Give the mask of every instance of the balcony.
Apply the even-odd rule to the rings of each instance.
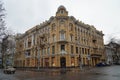
[[[65,55],[63,54],[67,54],[68,53],[64,50],[62,50],[61,49],[60,54]]]
[[[94,50],[97,50],[98,49],[98,45],[96,44],[94,44],[93,47]]]
[[[102,55],[101,54],[96,52],[97,53],[93,53],[92,52],[91,57],[98,58],[96,57],[101,57]]]
[[[69,42],[65,39],[61,39],[57,41],[60,43],[65,43]]]
[[[95,43],[97,42],[97,37],[93,36],[92,38],[92,42]]]
[[[33,56],[30,56],[26,55],[25,58],[31,58]]]

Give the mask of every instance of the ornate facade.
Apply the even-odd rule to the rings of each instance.
[[[68,16],[68,12],[64,6],[60,6],[57,11],[56,14],[56,16],[52,16],[48,21],[46,21],[39,25],[37,25],[24,33],[25,34],[20,35],[17,37],[16,38],[16,54],[14,59],[16,68],[17,67],[76,67],[80,65],[81,62],[84,65],[89,65],[93,66],[99,62],[100,61],[104,59],[103,52],[104,54],[104,48],[103,35],[102,31],[98,31],[94,26],[89,25],[77,20],[72,16]]]

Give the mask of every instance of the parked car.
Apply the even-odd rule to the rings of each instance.
[[[11,66],[8,66],[2,71],[7,74],[12,74],[13,73],[14,74],[16,70],[16,69]]]
[[[120,62],[115,62],[117,63],[113,63],[116,65],[120,65]]]
[[[103,62],[101,62],[95,65],[98,67],[108,66],[107,65],[107,64]]]

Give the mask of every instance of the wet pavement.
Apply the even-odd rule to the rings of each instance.
[[[4,74],[2,69],[1,71],[0,69],[0,80],[120,80],[120,66],[109,66],[107,67],[100,67],[89,69],[85,69],[81,71],[79,69],[67,70],[63,69],[59,70],[49,70],[43,71],[45,70],[41,71],[27,71],[17,70],[15,74]]]

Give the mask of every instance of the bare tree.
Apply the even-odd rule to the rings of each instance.
[[[3,2],[0,0],[0,39],[2,39],[5,34],[5,28],[6,30],[5,23],[5,8],[3,6]]]

